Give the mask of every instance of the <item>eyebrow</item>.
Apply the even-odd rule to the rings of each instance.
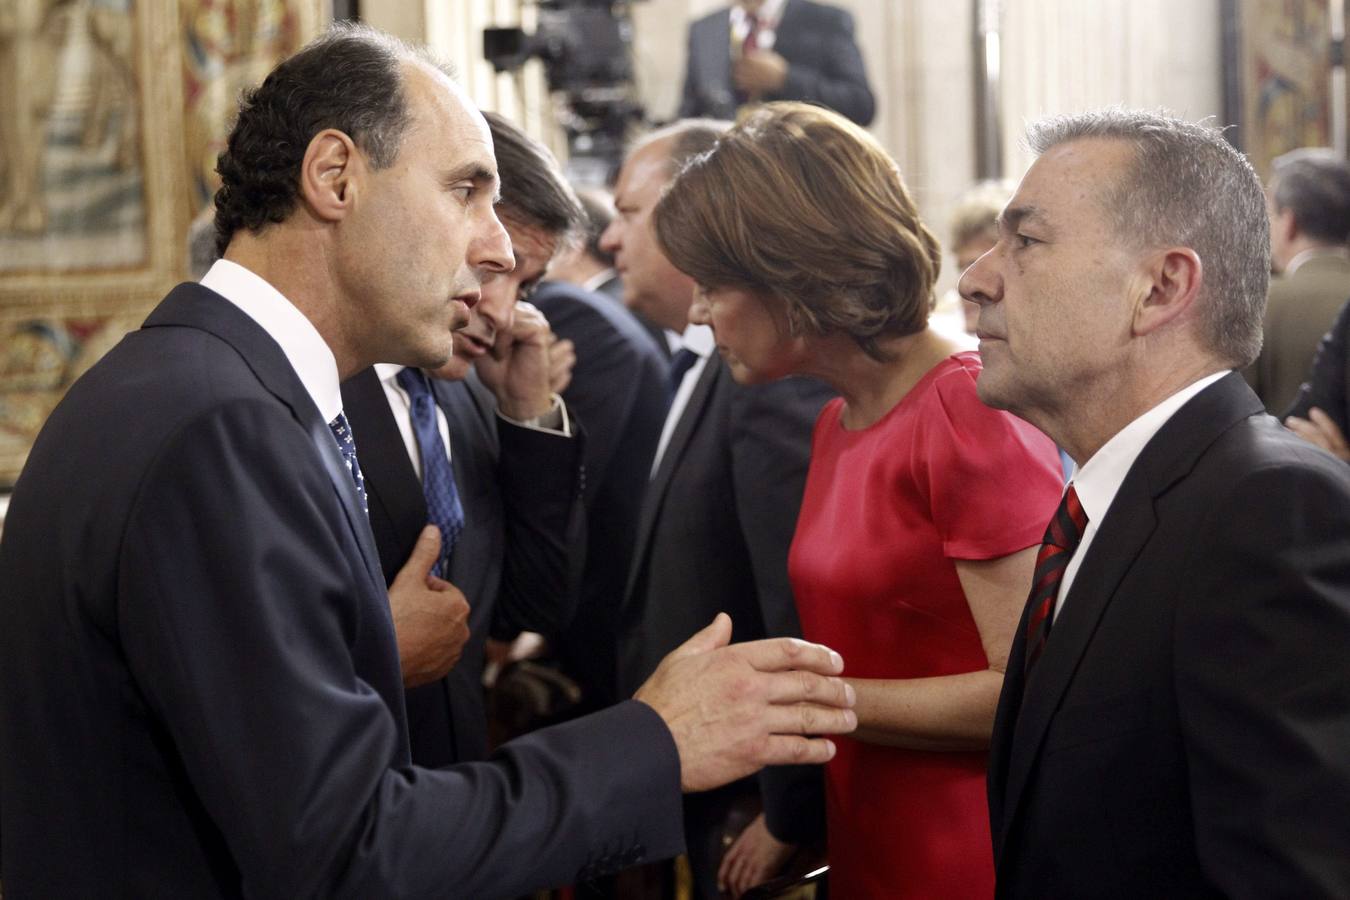
[[[1033,205],[1010,207],[1003,210],[996,219],[997,227],[1002,231],[1014,231],[1025,221],[1048,228],[1050,224],[1043,211]]]
[[[454,169],[446,175],[446,183],[452,183],[465,180],[470,180],[477,186],[483,186],[490,185],[494,188],[493,203],[499,202],[501,197],[500,184],[497,172],[491,168],[479,162],[468,162]]]

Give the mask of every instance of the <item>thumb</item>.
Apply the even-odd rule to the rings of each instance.
[[[709,625],[697,632],[670,654],[670,658],[679,658],[701,654],[726,646],[730,641],[732,633],[732,619],[724,612],[720,612]]]
[[[436,525],[427,524],[422,530],[404,567],[420,580],[425,580],[440,556],[441,538],[440,530]]]

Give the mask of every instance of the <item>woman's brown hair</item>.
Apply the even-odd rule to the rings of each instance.
[[[925,326],[941,261],[940,243],[921,220],[894,161],[867,132],[835,112],[799,102],[774,102],[754,109],[720,138],[711,150],[692,158],[672,182],[654,212],[655,235],[671,263],[705,287],[735,287],[781,299],[793,335],[847,333],[871,356],[884,359],[880,339],[917,333]]]

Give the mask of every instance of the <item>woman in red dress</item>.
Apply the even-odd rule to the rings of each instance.
[[[678,176],[654,214],[655,231],[670,260],[701,285],[690,318],[713,326],[719,350],[740,382],[753,383],[799,374],[819,377],[841,393],[817,420],[809,475],[789,563],[804,635],[839,650],[857,695],[858,731],[842,739],[826,773],[832,898],[991,898],[994,878],[985,789],[986,752],[1010,644],[1030,586],[1036,550],[1061,493],[1062,481],[1054,444],[1022,420],[984,406],[976,395],[981,359],[926,326],[940,261],[939,244],[921,221],[894,162],[867,133],[833,112],[797,103],[771,103],[751,113]],[[735,893],[760,874],[775,845],[764,829],[752,827],[728,855],[723,875]]]

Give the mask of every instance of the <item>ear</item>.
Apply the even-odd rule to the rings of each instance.
[[[1161,251],[1153,257],[1144,274],[1146,282],[1143,286],[1146,291],[1136,306],[1132,325],[1135,335],[1147,335],[1170,323],[1186,312],[1197,299],[1203,280],[1203,265],[1197,253],[1189,247],[1173,247]]]
[[[339,221],[349,213],[354,203],[358,186],[368,170],[365,158],[348,135],[336,129],[324,129],[311,139],[301,164],[300,177],[300,198],[317,219],[327,222]]]
[[[1271,222],[1272,232],[1277,234],[1284,245],[1288,245],[1294,242],[1299,235],[1300,231],[1293,209],[1284,209],[1275,214]]]

